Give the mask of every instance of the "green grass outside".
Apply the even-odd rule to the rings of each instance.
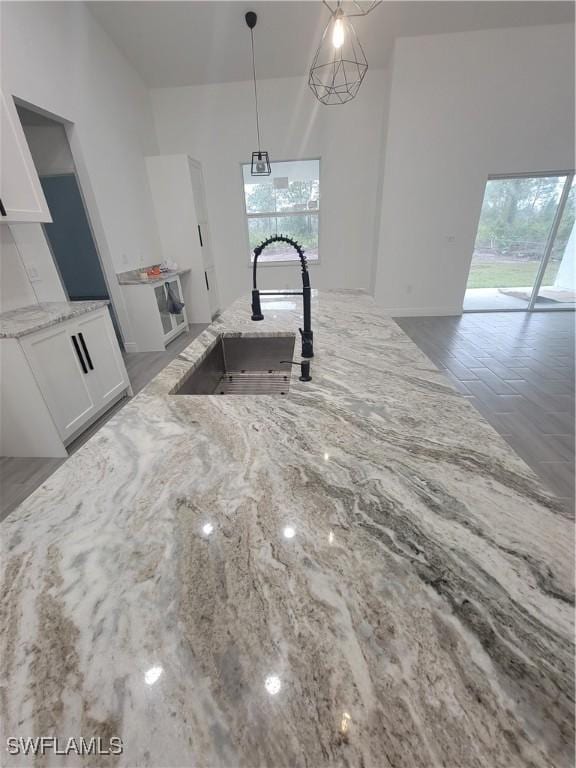
[[[535,261],[522,263],[484,263],[472,264],[468,279],[467,288],[499,288],[532,287],[540,264]],[[559,267],[560,262],[551,260],[547,268],[543,284],[549,285],[553,283]]]

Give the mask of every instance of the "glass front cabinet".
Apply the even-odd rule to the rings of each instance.
[[[161,282],[122,285],[132,323],[135,351],[162,351],[168,343],[181,333],[187,331],[189,326],[187,308],[184,303],[181,279],[189,279],[188,271],[184,270],[182,275],[172,275]]]

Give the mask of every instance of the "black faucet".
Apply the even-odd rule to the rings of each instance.
[[[257,287],[257,260],[263,250],[272,243],[279,242],[284,242],[290,245],[297,251],[301,263],[302,283],[303,287],[302,294],[285,291],[267,291],[265,295],[303,295],[303,303],[304,329],[299,329],[302,339],[302,350],[301,357],[310,358],[314,357],[313,346],[313,332],[311,328],[311,292],[307,261],[302,247],[292,238],[282,235],[275,235],[266,239],[254,249],[253,274],[252,307],[252,321],[264,320],[261,308],[260,299],[260,293]]]

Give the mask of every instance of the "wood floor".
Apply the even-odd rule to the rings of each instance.
[[[55,458],[12,458],[0,457],[0,521],[5,517],[52,474],[67,459]],[[179,336],[169,344],[165,352],[149,352],[123,355],[129,378],[135,395],[150,381],[173,359],[199,335],[206,326],[201,324],[190,325],[189,331]],[[128,397],[119,402],[90,427],[76,440],[69,447],[69,452],[74,453],[118,411],[128,402]]]
[[[395,320],[431,360],[448,375],[459,389],[557,496],[565,500],[570,510],[574,510],[575,423],[574,416],[574,386],[575,312],[551,311],[531,313],[471,313],[456,317],[399,318]]]

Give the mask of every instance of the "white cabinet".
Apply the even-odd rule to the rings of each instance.
[[[187,309],[189,323],[210,323],[221,307],[212,250],[211,234],[208,219],[204,183],[201,164],[186,155],[167,155],[146,157],[149,180],[164,258],[190,271],[183,285],[183,296]]]
[[[102,308],[15,339],[2,340],[2,408],[12,416],[2,427],[1,442],[3,456],[66,456],[65,445],[70,442],[131,387],[107,308]]]
[[[47,329],[23,338],[21,342],[26,357],[42,393],[62,440],[68,439],[86,421],[96,412],[96,405],[89,385],[87,365],[82,369],[78,336],[75,328],[66,323],[52,326]]]
[[[87,377],[91,394],[98,410],[112,401],[130,385],[124,363],[109,314],[107,308],[98,312],[90,313],[78,317],[76,323],[81,351],[85,358],[90,371]]]
[[[165,281],[163,284],[155,286],[154,291],[156,303],[161,319],[164,337],[164,344],[168,343],[172,338],[188,326],[186,310],[185,306],[178,312],[170,312],[170,294],[179,303],[184,303],[182,299],[182,287],[180,278],[176,276]]]
[[[12,223],[21,222],[51,222],[52,220],[40,182],[13,99],[10,95],[0,92],[0,222]]]
[[[148,351],[161,351],[165,349],[166,345],[181,333],[188,330],[189,325],[184,288],[189,278],[188,269],[182,276],[182,282],[179,275],[168,277],[160,282],[155,281],[148,283],[144,281],[136,284],[123,284],[122,288],[126,304],[133,326],[133,339],[139,352]],[[179,313],[170,311],[169,290],[177,301],[185,305]]]

